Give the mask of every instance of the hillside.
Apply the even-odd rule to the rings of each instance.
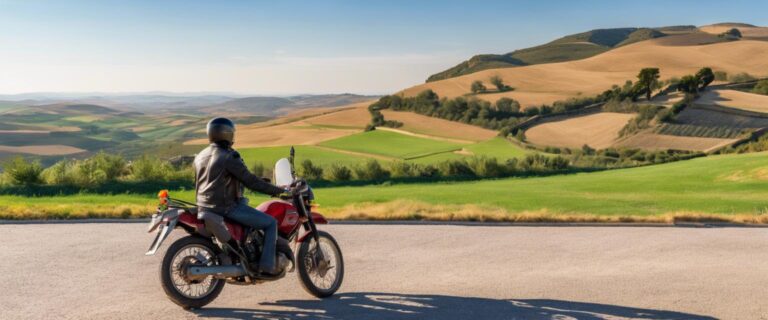
[[[232,114],[268,116],[272,116],[283,115],[301,109],[321,107],[334,107],[347,105],[370,100],[377,97],[373,96],[365,96],[350,94],[331,94],[327,95],[303,95],[287,97],[247,97],[234,99],[221,103],[199,109],[201,111],[210,114]]]
[[[510,67],[577,60],[593,56],[618,47],[636,42],[665,36],[664,28],[655,29],[643,28],[617,28],[613,29],[598,29],[563,37],[543,45],[518,50],[505,54],[485,54],[477,55],[447,70],[429,76],[427,82],[442,80],[488,69]],[[694,26],[673,28],[675,30],[690,30],[695,28]]]
[[[485,70],[466,75],[419,85],[404,90],[399,93],[406,96],[414,96],[427,89],[433,90],[441,97],[451,98],[470,94],[471,83],[478,80],[490,87],[489,78],[497,75],[516,90],[499,93],[491,92],[476,96],[484,100],[495,101],[502,97],[508,97],[517,100],[525,107],[547,104],[573,97],[596,95],[616,84],[621,85],[627,80],[635,79],[639,70],[646,67],[660,67],[662,79],[667,79],[693,73],[704,66],[732,74],[745,72],[758,76],[768,75],[768,60],[763,58],[762,52],[768,52],[768,42],[753,40],[730,41],[703,45],[689,44],[677,44],[668,40],[678,39],[688,41],[687,34],[682,34],[638,42],[620,47],[586,59],[564,62]]]

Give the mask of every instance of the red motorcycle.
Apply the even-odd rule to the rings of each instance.
[[[225,283],[244,285],[249,285],[278,280],[297,269],[300,282],[307,292],[321,299],[332,295],[340,288],[344,274],[344,265],[341,250],[335,239],[328,233],[317,229],[316,224],[328,224],[327,220],[320,214],[312,211],[313,192],[305,180],[294,179],[292,161],[280,159],[275,166],[276,185],[291,185],[292,197],[264,202],[256,208],[274,217],[278,224],[277,262],[279,274],[271,276],[255,273],[262,250],[264,235],[261,230],[254,230],[225,219],[225,225],[232,237],[240,243],[240,248],[234,249],[218,241],[206,228],[203,220],[198,219],[196,205],[169,196],[167,191],[161,191],[158,196],[160,200],[158,212],[153,215],[148,229],[148,233],[159,230],[146,255],[154,255],[162,243],[174,229],[181,228],[189,234],[173,243],[166,252],[160,268],[160,279],[164,290],[170,300],[186,309],[203,307],[214,300],[221,292]],[[295,247],[299,251],[294,254]]]

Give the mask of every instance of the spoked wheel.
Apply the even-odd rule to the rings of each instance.
[[[187,273],[188,268],[195,265],[213,266],[218,264],[213,244],[209,240],[198,237],[188,236],[177,241],[170,246],[164,257],[160,272],[163,289],[169,298],[178,305],[186,309],[203,307],[215,299],[221,292],[225,283],[223,280],[208,276],[204,278],[192,278]]]
[[[344,265],[341,251],[335,239],[329,234],[323,231],[319,231],[319,244],[311,237],[302,242],[300,246],[297,259],[298,269],[298,273],[302,285],[307,292],[317,297],[322,298],[333,295],[340,287],[343,280],[344,272]]]

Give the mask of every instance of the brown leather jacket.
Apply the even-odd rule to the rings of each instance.
[[[196,192],[196,203],[200,210],[211,211],[225,216],[229,211],[237,205],[243,194],[243,186],[255,191],[271,195],[276,195],[282,193],[282,189],[264,181],[259,177],[250,173],[238,152],[230,148],[225,148],[216,144],[211,144],[197,155],[194,160]]]

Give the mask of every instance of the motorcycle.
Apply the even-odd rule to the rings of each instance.
[[[275,218],[278,226],[277,257],[278,273],[274,275],[261,274],[256,272],[263,245],[264,233],[260,230],[254,230],[224,218],[226,229],[238,243],[240,248],[234,248],[217,240],[213,233],[206,229],[204,221],[198,218],[195,204],[170,197],[166,189],[158,194],[160,202],[157,213],[153,214],[147,233],[159,230],[146,255],[154,255],[172,230],[182,229],[189,234],[172,243],[164,255],[160,268],[160,278],[163,289],[170,300],[185,309],[200,308],[212,302],[221,292],[225,284],[252,285],[284,278],[286,274],[296,270],[302,287],[309,293],[319,298],[330,297],[340,288],[344,274],[344,265],[341,250],[335,239],[327,232],[318,230],[317,224],[328,224],[327,220],[319,213],[312,211],[314,196],[311,188],[305,180],[295,178],[293,167],[294,149],[291,147],[290,160],[284,158],[277,161],[274,172],[276,185],[291,186],[291,196],[267,201],[259,205],[257,209]]]

